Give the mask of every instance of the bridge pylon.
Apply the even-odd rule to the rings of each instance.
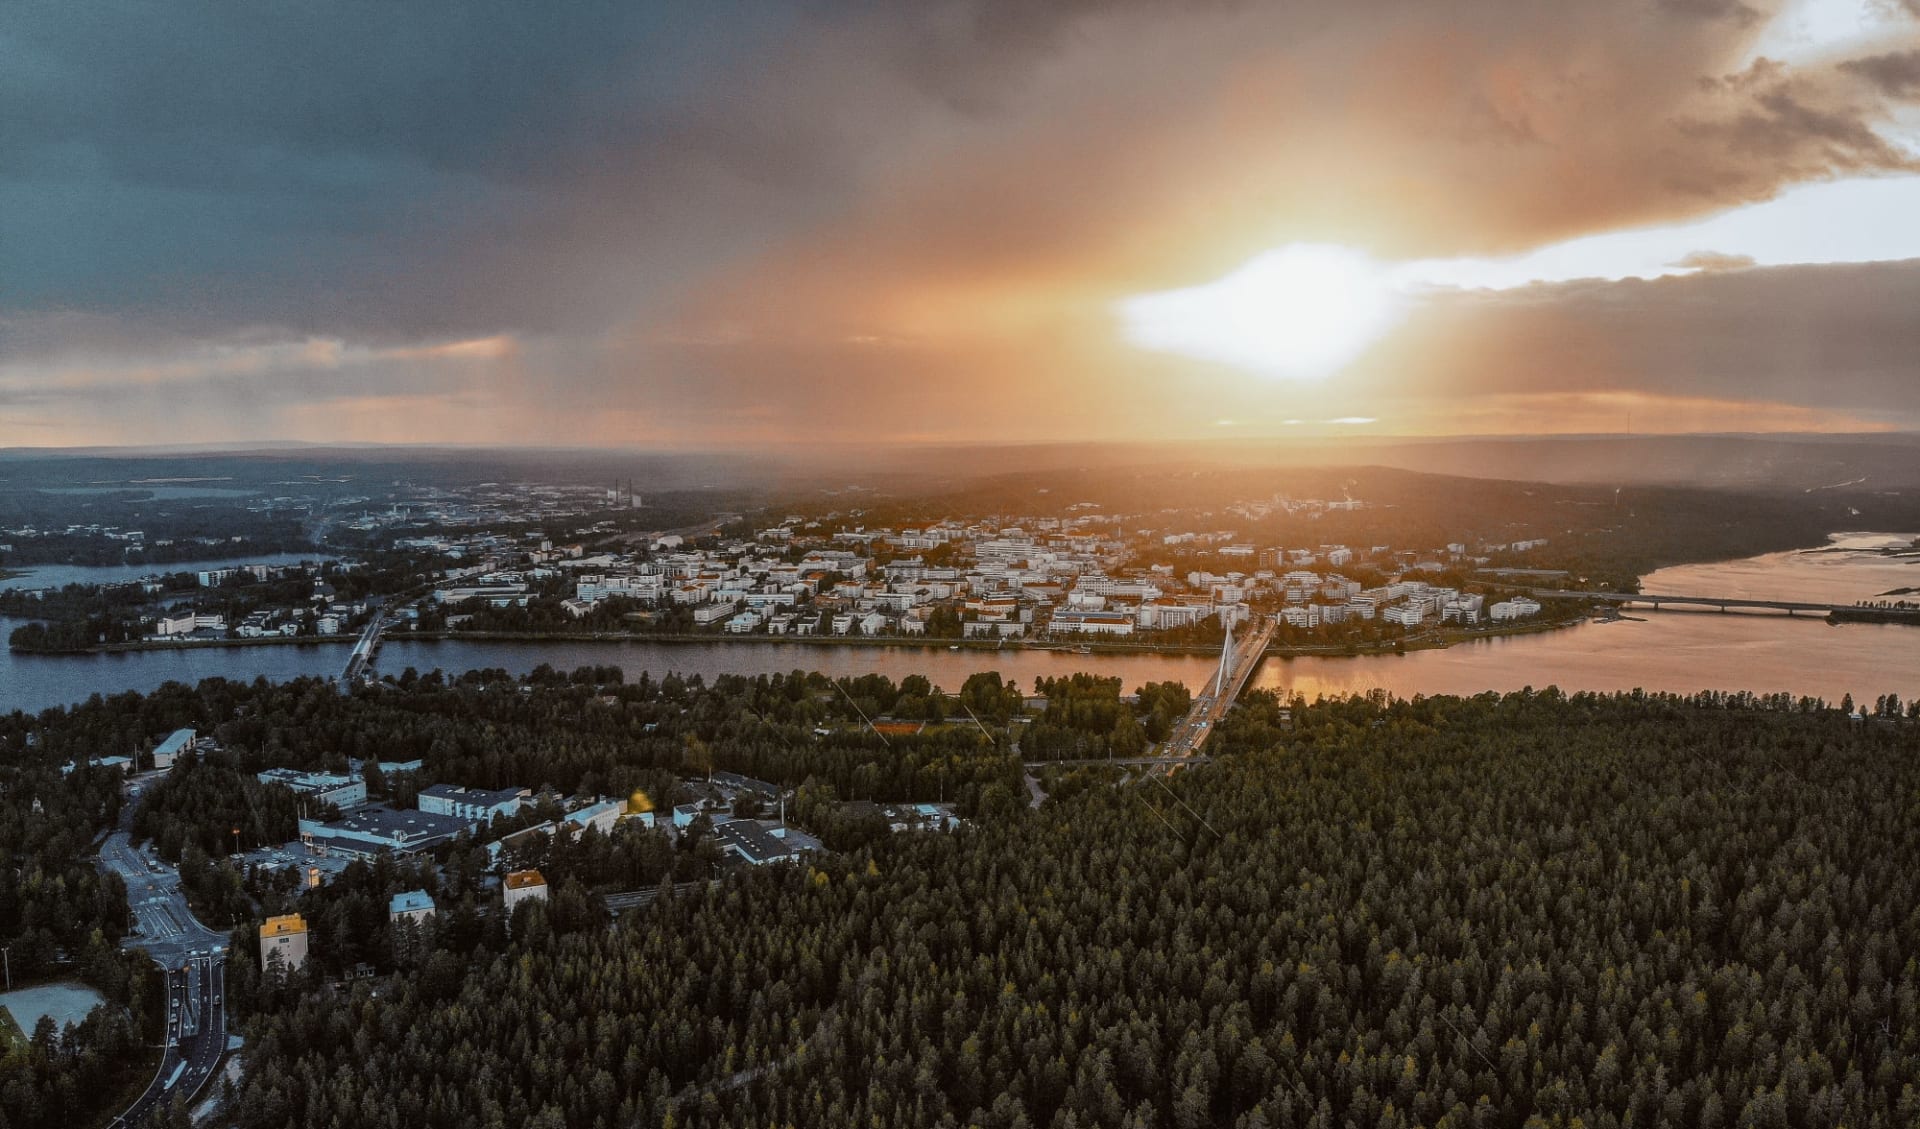
[[[1227,618],[1220,665],[1216,677],[1213,695],[1216,698],[1225,693],[1232,673],[1232,665],[1234,653],[1233,645],[1232,620]]]

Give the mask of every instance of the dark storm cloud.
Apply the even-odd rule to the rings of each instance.
[[[1657,6],[1668,13],[1685,17],[1716,20],[1727,20],[1742,26],[1749,26],[1761,18],[1761,12],[1738,0],[1656,0]]]
[[[248,324],[373,337],[595,326],[856,196],[869,153],[913,132],[912,109],[894,85],[976,115],[1015,89],[1026,63],[1055,50],[1085,17],[1145,0],[1074,0],[1060,5],[964,0],[889,9],[848,2],[698,3],[580,0],[548,5],[480,1],[52,4],[35,0],[0,10],[0,299],[0,314],[76,309],[120,313],[166,332],[212,334]]]
[[[549,6],[503,2],[282,3],[18,3],[0,15],[0,240],[9,268],[0,275],[0,309],[146,309],[200,322],[297,321],[304,310],[433,319],[451,287],[418,263],[483,230],[502,241],[538,234],[532,217],[563,202],[571,178],[612,149],[683,135],[713,80],[780,25],[778,10],[744,5],[640,4],[603,0]]]
[[[1920,49],[1871,56],[1842,63],[1841,69],[1864,78],[1882,93],[1895,98],[1920,97]]]

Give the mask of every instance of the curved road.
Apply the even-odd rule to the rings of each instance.
[[[109,1125],[109,1129],[130,1129],[177,1096],[191,1102],[214,1076],[225,1053],[227,1041],[224,971],[227,937],[204,926],[190,913],[176,869],[134,848],[128,833],[140,784],[134,782],[122,811],[121,829],[110,835],[100,848],[99,868],[121,876],[135,920],[133,931],[122,941],[123,947],[145,951],[167,974],[166,1044],[157,1075],[140,1097]]]

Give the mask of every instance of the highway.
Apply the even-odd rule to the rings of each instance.
[[[216,1074],[227,1044],[224,966],[227,936],[204,926],[189,910],[176,869],[132,846],[129,831],[141,782],[130,784],[129,800],[122,808],[121,826],[100,845],[99,869],[118,875],[126,885],[128,902],[134,918],[133,930],[122,942],[123,947],[145,951],[167,974],[166,1044],[156,1076],[137,1101],[108,1125],[113,1129],[136,1126],[153,1110],[179,1096],[190,1102]]]
[[[177,1097],[191,1103],[215,1075],[227,1045],[223,958],[216,956],[191,958],[185,967],[168,970],[166,1048],[154,1079],[137,1100],[110,1123],[108,1129],[130,1129]]]

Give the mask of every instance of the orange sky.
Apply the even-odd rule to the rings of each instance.
[[[26,132],[81,145],[149,193],[100,198],[110,222],[152,221],[151,262],[117,246],[78,266],[26,242],[27,283],[0,289],[0,446],[267,439],[672,445],[1144,438],[1243,435],[1920,429],[1920,251],[1744,265],[1744,246],[1685,247],[1719,268],[1657,279],[1561,277],[1489,291],[1425,288],[1401,300],[1393,327],[1339,369],[1307,382],[1128,344],[1116,307],[1134,295],[1202,286],[1269,250],[1297,243],[1340,245],[1380,263],[1493,260],[1589,236],[1735,213],[1805,184],[1920,175],[1920,14],[1863,0],[1662,0],[1566,5],[1500,0],[1375,5],[1079,2],[1037,9],[1005,0],[953,0],[897,11],[826,5],[784,15],[763,33],[650,24],[629,43],[563,39],[526,52],[547,82],[476,84],[471,106],[407,84],[397,52],[359,82],[392,83],[393,119],[366,116],[346,81],[234,120],[181,119],[168,135],[218,155],[196,173],[234,216],[295,194],[304,202],[263,231],[188,225],[176,170],[131,137],[111,60],[71,122],[30,110]],[[346,28],[288,64],[331,77],[355,35]],[[54,171],[0,182],[4,196],[53,209]],[[203,86],[221,91],[218,51],[262,50],[241,29],[209,48]],[[73,47],[53,30],[27,36],[28,52]],[[490,65],[486,43],[436,67]],[[271,173],[253,163],[289,150],[305,156]]]

